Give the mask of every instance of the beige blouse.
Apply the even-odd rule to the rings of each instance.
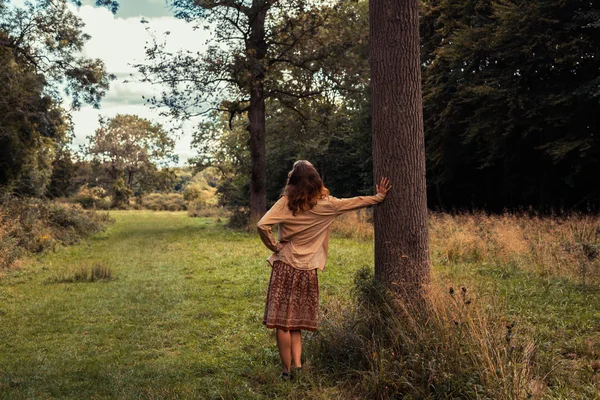
[[[345,212],[377,204],[384,200],[384,195],[379,194],[372,196],[362,196],[344,199],[340,199],[330,196],[323,198],[310,210],[304,212],[300,211],[294,216],[288,207],[286,195],[281,197],[257,224],[258,231],[263,242],[273,253],[267,260],[272,266],[275,261],[281,261],[298,269],[309,270],[317,268],[324,270],[327,258],[330,227],[336,217]],[[271,231],[274,224],[279,224],[278,236],[279,242],[275,241]]]

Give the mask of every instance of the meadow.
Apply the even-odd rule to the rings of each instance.
[[[228,229],[224,220],[213,218],[191,218],[182,212],[121,211],[109,213],[116,221],[107,230],[73,246],[57,248],[53,253],[25,260],[18,269],[0,271],[0,399],[114,399],[269,399],[273,398],[318,399],[384,398],[385,394],[361,383],[360,377],[372,381],[378,377],[356,374],[349,376],[318,353],[323,340],[342,313],[351,309],[355,273],[363,267],[373,268],[373,247],[366,215],[352,214],[335,228],[327,270],[320,275],[323,334],[305,335],[307,367],[299,380],[291,383],[279,381],[280,366],[274,336],[260,325],[270,270],[264,259],[269,255],[255,233]],[[511,216],[497,217],[432,215],[430,226],[432,241],[433,279],[440,296],[454,296],[448,292],[468,290],[470,300],[488,313],[498,331],[488,332],[501,342],[507,334],[505,325],[510,323],[515,342],[532,344],[526,385],[528,397],[555,399],[600,399],[600,287],[598,275],[596,220],[580,218],[562,222]]]

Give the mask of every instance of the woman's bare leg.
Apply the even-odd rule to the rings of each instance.
[[[291,342],[291,352],[294,368],[298,368],[302,367],[301,357],[302,351],[302,347],[301,330],[290,330]]]
[[[276,333],[277,343],[283,367],[284,372],[290,372],[291,360],[292,353],[291,350],[291,338],[290,331],[279,329],[278,328]]]

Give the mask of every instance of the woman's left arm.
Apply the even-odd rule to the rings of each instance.
[[[387,194],[391,188],[391,184],[388,178],[382,178],[379,184],[376,185],[376,195],[372,196],[360,196],[351,198],[341,199],[330,197],[330,201],[337,215],[345,212],[374,205],[384,201]]]
[[[261,219],[257,224],[257,227],[260,238],[267,248],[274,252],[278,252],[284,245],[276,241],[272,233],[272,226],[283,221],[284,212],[283,208],[285,207],[285,201],[282,196]]]

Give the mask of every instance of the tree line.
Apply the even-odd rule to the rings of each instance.
[[[597,210],[600,200],[598,106],[600,90],[599,6],[593,2],[490,0],[422,0],[420,6],[420,40],[423,105],[429,207],[443,210],[482,209],[494,212],[531,208],[541,211]],[[177,16],[200,28],[207,25],[216,31],[207,53],[168,53],[160,43],[150,44],[147,61],[137,66],[144,80],[163,86],[163,96],[149,101],[176,119],[186,120],[195,115],[205,115],[196,130],[193,145],[199,154],[193,162],[198,170],[212,164],[221,170],[220,193],[225,204],[253,209],[258,216],[279,195],[288,169],[296,158],[312,159],[333,193],[341,197],[372,192],[371,103],[368,2],[340,0],[332,4],[296,0],[292,2],[213,0],[201,2],[174,0],[169,2]],[[67,0],[39,1],[20,9],[3,0],[0,6],[0,184],[4,191],[33,196],[57,195],[70,181],[66,169],[76,161],[68,146],[72,133],[68,112],[59,106],[66,90],[76,108],[87,103],[98,107],[113,78],[100,60],[85,59],[80,52],[87,38],[80,22],[66,7]],[[152,126],[153,137],[165,150],[154,158],[142,157],[152,163],[139,165],[110,162],[101,149],[112,136],[99,137],[118,122],[106,120],[87,147],[88,161],[94,159],[107,176],[116,195],[132,196],[136,182],[156,182],[146,190],[160,190],[160,177],[169,171],[164,164],[172,155],[173,136],[147,121],[121,115],[120,124],[128,120],[133,138],[138,124]],[[101,1],[97,4],[117,9],[115,2]]]
[[[429,208],[446,210],[482,209],[494,212],[530,209],[542,212],[585,211],[597,210],[600,203],[599,174],[600,146],[598,117],[600,58],[598,52],[600,6],[592,2],[528,1],[456,1],[423,0],[420,11],[420,42]],[[307,21],[291,17],[269,24],[274,33],[286,26],[295,26],[299,33],[292,33],[290,43],[302,43],[304,32],[310,32],[309,47],[293,48],[298,69],[288,68],[273,73],[279,79],[263,83],[277,85],[276,93],[290,93],[301,82],[319,81],[318,90],[312,91],[314,85],[305,87],[293,97],[274,96],[265,100],[266,194],[271,203],[278,197],[286,172],[296,158],[312,159],[334,193],[344,196],[370,192],[372,186],[371,97],[368,56],[368,3],[342,1],[329,8],[314,9],[322,15]],[[240,69],[232,68],[226,75],[240,90],[239,94],[216,104],[209,122],[202,124],[196,134],[200,165],[216,162],[231,178],[223,184],[222,194],[233,203],[253,206],[247,200],[253,187],[263,185],[255,180],[256,159],[252,149],[254,136],[244,131],[254,125],[231,110],[232,100],[236,111],[247,111],[250,80],[240,78]],[[155,101],[167,105],[176,113],[187,108],[178,96],[190,99],[174,86],[172,92]],[[233,47],[226,53],[230,60],[245,57],[244,49]],[[205,144],[217,142],[212,149]],[[202,85],[193,87],[201,92]]]

